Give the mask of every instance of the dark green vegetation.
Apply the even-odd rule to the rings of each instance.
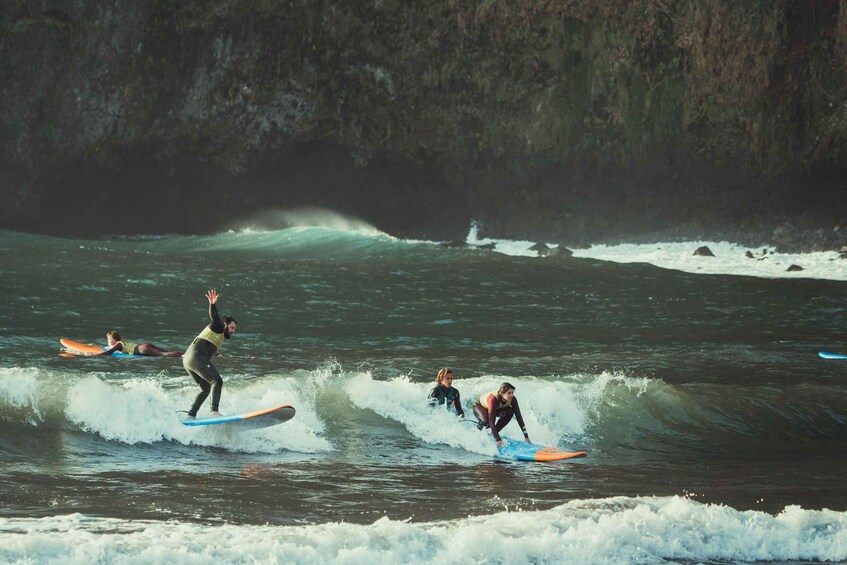
[[[463,236],[470,218],[480,219],[487,234],[578,242],[657,236],[725,235],[742,241],[763,238],[788,246],[839,246],[845,242],[847,138],[847,1],[569,0],[322,1],[318,0],[169,0],[124,2],[0,0],[0,193],[5,201],[0,224],[16,228],[88,231],[197,231],[218,229],[226,220],[259,208],[319,205],[358,215],[394,233]]]

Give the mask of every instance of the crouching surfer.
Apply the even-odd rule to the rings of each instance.
[[[490,428],[499,448],[503,446],[503,441],[499,433],[511,420],[514,415],[523,433],[526,443],[530,442],[520,410],[518,400],[514,395],[515,387],[506,381],[494,392],[483,394],[473,406],[474,413],[478,420],[477,428],[481,430],[486,427]]]
[[[183,355],[183,351],[166,351],[151,343],[140,343],[136,344],[122,339],[120,333],[116,331],[111,331],[106,334],[107,344],[107,349],[99,355],[110,355],[117,352],[121,352],[129,355],[150,356],[179,356]]]
[[[220,416],[218,410],[223,380],[210,360],[219,350],[225,339],[229,339],[236,332],[237,323],[231,316],[226,316],[221,320],[216,306],[219,296],[215,290],[209,290],[205,295],[209,303],[209,316],[212,322],[196,337],[186,351],[183,357],[183,366],[201,389],[188,413],[188,418],[195,418],[199,409],[211,392],[212,396],[211,405],[211,416]]]
[[[439,370],[436,379],[436,385],[429,393],[428,397],[430,406],[445,405],[448,409],[452,409],[460,417],[464,419],[465,415],[461,405],[459,390],[451,386],[454,377],[451,369],[443,368]]]

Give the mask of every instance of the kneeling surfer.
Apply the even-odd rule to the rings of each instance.
[[[453,373],[451,369],[443,368],[439,370],[436,379],[436,386],[432,388],[428,396],[430,406],[442,405],[446,405],[449,410],[452,407],[459,417],[464,418],[465,415],[461,405],[460,395],[458,389],[452,387]]]
[[[226,316],[221,320],[216,307],[219,296],[215,290],[209,290],[205,295],[209,302],[209,316],[212,322],[196,337],[186,351],[183,358],[183,365],[201,389],[188,413],[188,418],[194,418],[203,403],[211,392],[212,396],[211,411],[211,416],[220,416],[218,409],[223,381],[215,367],[211,362],[211,358],[218,352],[225,339],[229,339],[236,332],[237,323],[231,316]]]
[[[99,355],[110,355],[116,352],[122,352],[129,355],[150,356],[179,356],[183,355],[183,351],[166,351],[151,343],[146,342],[137,344],[121,339],[120,333],[116,331],[111,331],[106,334],[107,342],[107,349]]]
[[[511,420],[514,415],[523,433],[526,443],[530,442],[520,410],[517,398],[514,395],[515,387],[507,382],[503,382],[497,391],[483,394],[473,406],[474,413],[478,420],[477,428],[482,429],[486,427],[490,428],[499,448],[503,446],[503,441],[499,433]]]

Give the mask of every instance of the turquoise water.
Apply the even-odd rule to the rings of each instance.
[[[591,258],[525,257],[325,228],[293,228],[269,232],[233,232],[207,237],[174,236],[78,240],[0,232],[0,321],[8,329],[0,347],[0,562],[158,561],[363,562],[552,562],[773,561],[847,559],[847,482],[843,476],[847,426],[847,363],[820,360],[818,350],[847,351],[844,335],[847,287],[844,281],[691,274],[644,264],[618,264]],[[220,410],[229,414],[288,402],[298,409],[292,421],[261,431],[196,430],[178,423],[198,389],[175,358],[61,358],[59,337],[99,344],[108,329],[170,349],[184,349],[208,321],[205,290],[218,289],[221,313],[235,316],[240,326],[215,363],[225,381]],[[532,440],[567,450],[587,450],[590,457],[565,464],[529,464],[499,459],[490,437],[449,414],[428,409],[425,398],[439,367],[452,367],[468,414],[473,399],[507,381],[514,383]],[[505,435],[521,435],[515,423]]]

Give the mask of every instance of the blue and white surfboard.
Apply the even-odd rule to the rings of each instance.
[[[183,425],[192,427],[218,425],[233,425],[241,428],[252,429],[257,429],[271,426],[283,423],[293,418],[296,412],[294,407],[289,405],[281,405],[275,407],[241,414],[235,415],[225,415],[203,418],[187,419],[182,422]]]

